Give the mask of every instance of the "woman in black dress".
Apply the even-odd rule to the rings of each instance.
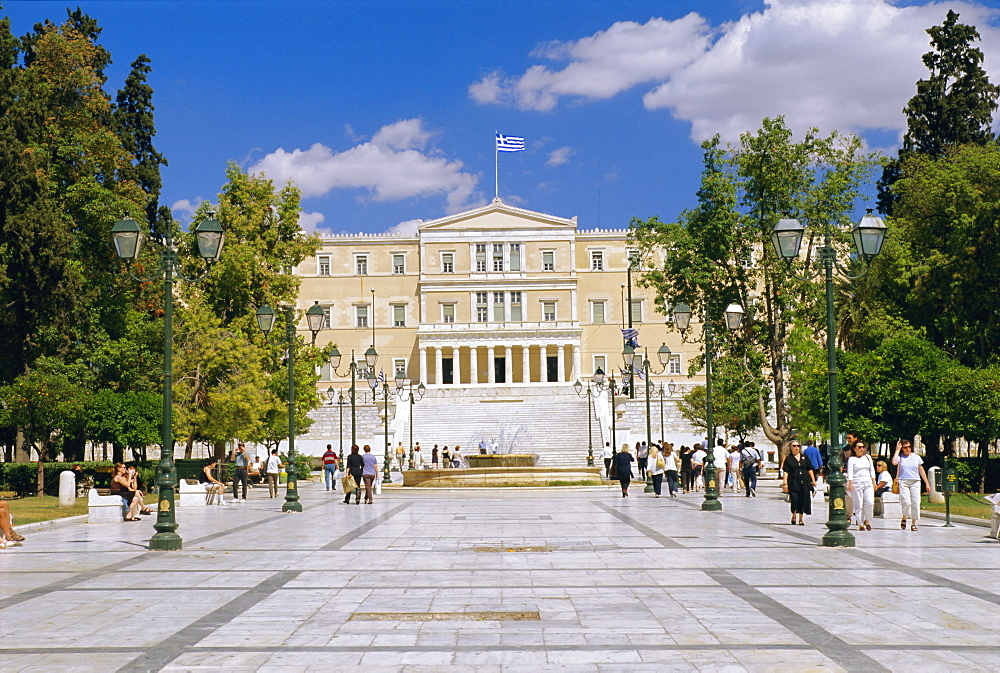
[[[783,480],[782,490],[788,494],[792,516],[791,523],[796,525],[796,514],[798,525],[804,525],[803,515],[811,515],[811,497],[815,487],[815,477],[809,459],[802,454],[801,445],[798,440],[793,440],[790,446],[791,451],[785,458],[782,464]]]
[[[681,468],[681,484],[684,493],[688,493],[693,487],[694,481],[694,475],[692,465],[692,456],[693,452],[691,448],[681,445],[679,453]]]
[[[628,489],[632,477],[631,464],[635,459],[629,452],[628,444],[624,444],[621,451],[616,454],[613,459],[613,467],[615,476],[620,482],[622,490],[622,497],[628,497]]]

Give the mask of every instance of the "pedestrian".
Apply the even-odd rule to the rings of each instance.
[[[4,540],[0,544],[0,548],[22,546],[22,543],[25,538],[13,530],[13,521],[7,501],[0,499],[0,527]]]
[[[397,446],[395,450],[396,459],[399,466],[399,471],[402,472],[404,468],[405,452],[402,442],[398,442]]]
[[[233,483],[233,502],[245,502],[247,497],[247,492],[249,481],[249,476],[250,460],[248,455],[245,450],[245,443],[239,442],[233,456],[233,461],[235,465]],[[238,487],[242,482],[242,498],[239,497],[239,491]]]
[[[874,492],[877,477],[875,468],[871,456],[866,453],[865,443],[858,439],[854,443],[854,456],[848,459],[847,470],[847,488],[850,492],[853,505],[853,516],[858,525],[860,530],[872,530],[870,520],[873,516],[874,500]]]
[[[374,481],[378,474],[378,465],[376,456],[371,453],[371,447],[367,444],[363,446],[364,454],[362,455],[363,465],[362,475],[365,491],[365,504],[373,504],[373,487]]]
[[[420,447],[419,442],[417,442],[414,447],[414,465],[416,469],[425,469],[425,460]]]
[[[499,445],[496,438],[492,438],[490,448],[490,452],[495,455],[499,453]]]
[[[679,469],[677,459],[673,449],[673,444],[666,444],[662,456],[665,463],[665,473],[668,485],[668,490],[671,497],[676,497],[678,486],[678,475]]]
[[[456,468],[460,468],[462,465],[462,458],[460,450],[460,446],[456,445],[451,453],[452,467]]]
[[[441,453],[442,459],[442,466],[446,469],[451,467],[451,459],[450,452],[448,446],[444,446]]]
[[[796,514],[798,525],[804,525],[803,515],[811,515],[811,497],[816,485],[815,476],[810,460],[802,452],[801,445],[798,440],[793,440],[790,446],[790,452],[785,458],[782,464],[783,479],[782,491],[788,494],[791,513],[791,524],[796,525]]]
[[[481,439],[478,445],[480,455],[487,455],[488,451],[487,443],[485,439]]]
[[[622,489],[622,497],[628,497],[628,490],[632,475],[631,463],[636,459],[630,454],[628,444],[623,444],[621,451],[616,453],[613,460],[614,469],[614,473],[619,481]]]
[[[821,476],[824,463],[822,455],[819,449],[814,444],[812,441],[808,441],[806,446],[803,450],[803,454],[810,462],[813,472],[817,479]]]
[[[692,453],[691,460],[694,485],[694,490],[701,490],[704,486],[704,469],[707,453],[701,445],[697,445],[696,450]]]
[[[604,463],[606,476],[607,480],[611,478],[611,466],[613,455],[613,451],[610,442],[606,442],[602,452],[602,458]]]
[[[432,450],[431,455],[431,464],[433,468],[437,468],[439,463],[439,451],[438,444],[435,444]]]
[[[279,473],[283,465],[278,456],[278,449],[274,448],[267,460],[265,473],[267,478],[269,490],[269,498],[277,497],[278,493],[278,485]]]
[[[743,477],[746,494],[745,497],[756,497],[757,474],[761,461],[760,455],[756,448],[747,443],[740,452],[740,469]]]
[[[846,431],[846,443],[842,451],[842,463],[841,470],[845,472],[847,464],[850,458],[854,456],[854,445],[859,439],[857,435],[854,431]]]
[[[336,486],[337,473],[339,466],[338,454],[333,450],[331,444],[326,444],[326,450],[322,456],[326,487],[326,491],[336,491]]]
[[[738,444],[731,447],[727,457],[728,473],[729,475],[727,484],[734,493],[738,492],[741,483],[740,466],[740,452],[744,444]]]
[[[679,452],[680,460],[681,482],[684,493],[689,493],[693,486],[693,482],[694,476],[693,471],[692,460],[693,450],[685,445],[681,445]]]
[[[874,495],[875,498],[880,498],[884,493],[889,492],[892,488],[893,478],[889,472],[887,463],[883,460],[877,460],[876,465],[877,476],[876,489]],[[902,527],[905,527],[905,519]]]
[[[654,445],[649,448],[647,459],[647,471],[652,480],[655,497],[659,498],[661,494],[662,483],[666,465],[665,461],[657,447]]]
[[[646,480],[647,467],[649,452],[649,448],[645,442],[641,442],[637,448],[637,455],[636,455],[640,479]]]
[[[216,494],[218,498],[218,505],[227,506],[230,504],[224,500],[225,485],[215,477],[213,473],[218,463],[217,459],[213,457],[208,460],[202,471],[206,492]]]
[[[923,466],[923,459],[912,450],[912,443],[907,439],[902,439],[897,442],[895,453],[892,458],[892,463],[897,466],[897,475],[902,512],[901,529],[905,530],[907,518],[911,520],[911,531],[918,530],[918,522],[920,515],[920,480],[925,483],[929,493],[930,487],[928,478]]]
[[[363,476],[364,462],[359,452],[359,448],[356,444],[351,446],[351,452],[345,460],[346,465],[345,470],[354,480],[356,487],[353,492],[355,496],[355,504],[360,504],[361,494],[361,487],[363,480]],[[349,504],[352,493],[345,488],[345,493],[344,504]]]
[[[134,491],[131,487],[131,481],[124,463],[116,463],[113,468],[113,475],[110,482],[109,495],[116,495],[121,498],[123,505],[123,521],[140,521],[138,514],[139,505],[134,496]]]

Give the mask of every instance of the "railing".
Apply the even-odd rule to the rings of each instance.
[[[464,332],[485,331],[494,332],[536,330],[579,330],[581,324],[577,321],[508,321],[504,322],[444,323],[421,323],[418,327],[418,332]]]

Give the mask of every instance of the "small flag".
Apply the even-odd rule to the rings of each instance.
[[[626,342],[626,345],[630,345],[634,348],[639,348],[638,338],[639,334],[639,330],[635,328],[623,328],[621,330],[623,338]]]
[[[499,152],[510,152],[525,151],[525,142],[523,137],[509,136],[497,133],[496,136],[496,150]]]
[[[380,369],[380,371],[377,377],[378,381],[382,384],[385,384],[386,381],[384,373],[384,369]]]
[[[621,374],[621,387],[626,387],[629,380],[629,376],[627,371],[619,367]]]

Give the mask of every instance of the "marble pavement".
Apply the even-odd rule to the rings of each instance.
[[[289,671],[362,669],[376,671],[1000,671],[1000,543],[986,538],[987,529],[924,520],[920,532],[901,531],[896,521],[878,521],[873,532],[856,532],[856,549],[821,548],[825,508],[819,506],[803,527],[790,526],[787,507],[775,490],[755,498],[724,494],[722,513],[700,512],[700,495],[655,499],[636,486],[627,500],[615,489],[386,489],[373,505],[342,505],[341,496],[315,484],[301,487],[303,514],[281,514],[280,502],[257,488],[247,503],[178,511],[183,552],[149,552],[145,548],[153,522],[90,525],[81,523],[28,532],[24,547],[0,550],[0,671]]]

